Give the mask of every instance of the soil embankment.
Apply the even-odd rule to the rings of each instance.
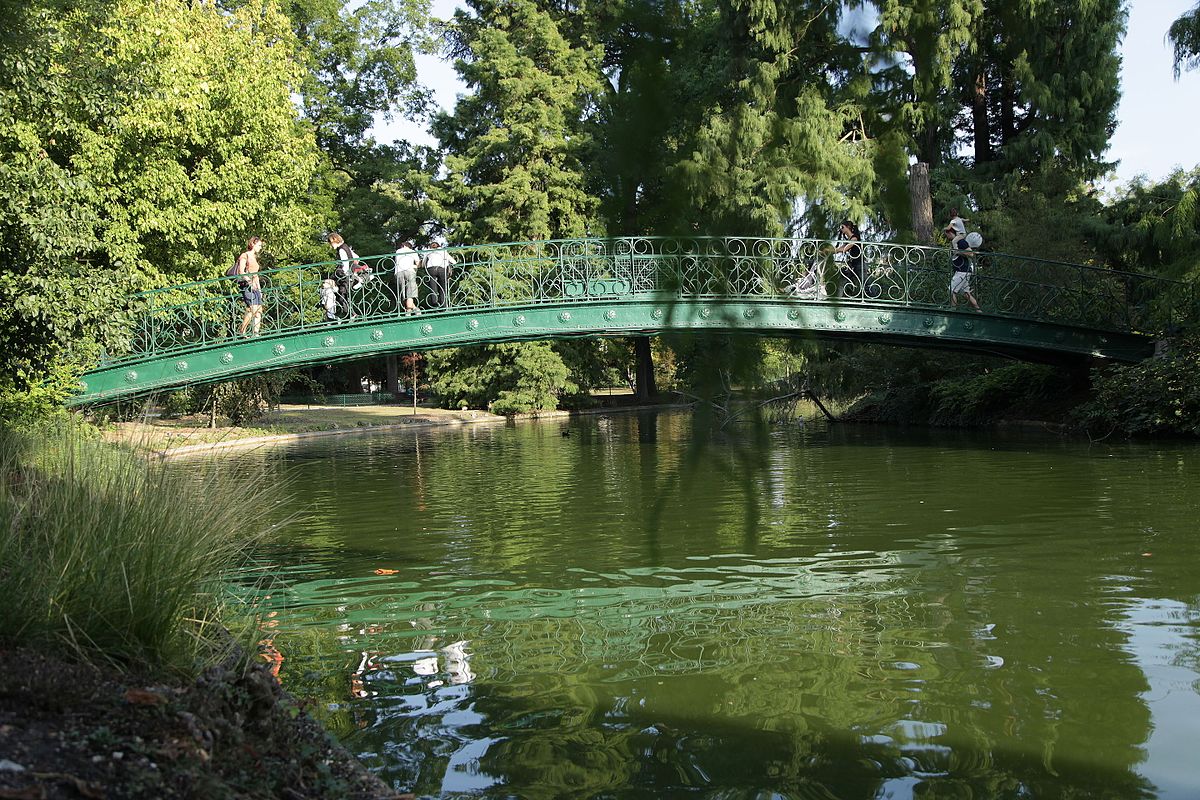
[[[361,800],[401,799],[412,796],[395,793],[332,740],[296,700],[282,690],[266,665],[241,669],[232,664],[210,668],[191,684],[153,676],[121,673],[103,666],[64,662],[34,648],[0,649],[0,798],[35,800],[43,798],[285,798],[357,798]]]

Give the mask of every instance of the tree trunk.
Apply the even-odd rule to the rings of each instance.
[[[1016,129],[1014,115],[1014,106],[1015,100],[1011,70],[1011,65],[1008,65],[1008,69],[1003,76],[1001,84],[1001,149],[1016,137]]]
[[[976,77],[972,100],[972,113],[974,129],[975,159],[976,164],[984,163],[992,160],[990,136],[990,126],[988,114],[988,88],[986,70],[981,66]]]
[[[398,357],[394,354],[386,356],[387,383],[386,391],[391,393],[394,398],[398,397],[399,391],[399,387],[398,376],[399,372],[398,367]]]
[[[648,401],[656,395],[652,357],[651,342],[649,336],[635,337],[636,383],[636,396],[638,400]]]
[[[934,244],[934,237],[933,216],[929,175],[929,164],[920,162],[910,166],[909,183],[913,233],[918,244],[929,245]]]

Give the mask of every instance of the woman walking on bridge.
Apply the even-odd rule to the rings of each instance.
[[[842,283],[839,294],[843,297],[861,297],[863,294],[865,279],[863,250],[861,242],[861,233],[857,225],[848,219],[842,222],[839,228],[839,237],[846,243],[832,248],[831,253],[843,254],[844,260],[840,269]]]
[[[247,249],[239,256],[235,270],[241,285],[242,300],[247,309],[240,324],[239,335],[246,335],[247,328],[252,324],[253,335],[258,336],[260,332],[263,308],[261,286],[258,274],[260,267],[257,256],[264,246],[261,237],[253,236],[247,242]]]

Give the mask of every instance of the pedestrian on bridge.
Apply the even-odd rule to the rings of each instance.
[[[444,249],[445,241],[438,237],[432,244],[432,250],[425,255],[424,264],[428,275],[431,281],[430,294],[430,307],[435,308],[442,308],[448,306],[449,300],[449,287],[452,268],[455,262],[454,257]]]
[[[970,280],[973,269],[972,260],[974,254],[964,234],[960,232],[958,227],[952,221],[943,231],[950,243],[953,251],[952,258],[952,276],[950,284],[951,308],[956,309],[958,302],[958,295],[962,294],[976,311],[982,311],[972,293]]]
[[[260,279],[258,275],[260,268],[257,256],[264,246],[261,237],[253,236],[247,242],[247,249],[238,257],[236,271],[241,287],[242,300],[246,308],[239,330],[239,335],[246,336],[247,328],[251,326],[254,337],[260,335],[262,315],[262,295]]]
[[[335,255],[340,263],[335,271],[339,285],[339,291],[342,295],[350,318],[357,316],[352,292],[361,288],[370,279],[371,275],[369,267],[359,259],[358,255],[339,233],[331,233],[326,240],[334,250]]]
[[[412,241],[404,241],[396,251],[394,267],[398,305],[398,312],[402,307],[406,316],[421,313],[417,307],[418,292],[416,271],[420,261],[420,257],[416,252]]]
[[[845,243],[832,248],[831,252],[837,254],[843,254],[844,258],[840,271],[843,283],[840,289],[841,296],[862,296],[865,280],[863,250],[861,242],[861,232],[855,223],[847,219],[842,222],[839,228],[839,236]]]

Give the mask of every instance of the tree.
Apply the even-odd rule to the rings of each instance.
[[[1103,212],[1108,224],[1099,240],[1107,262],[1114,267],[1134,271],[1150,271],[1180,280],[1200,281],[1200,167],[1189,171],[1177,170],[1160,181],[1150,182],[1143,178],[1134,180]]]
[[[954,67],[960,109],[954,126],[973,135],[974,161],[977,168],[996,160],[999,168],[986,170],[989,175],[1019,171],[1035,171],[1048,161],[1075,172],[1084,180],[1096,177],[1108,167],[1100,159],[1116,126],[1115,114],[1119,96],[1120,57],[1117,50],[1128,16],[1120,0],[1071,0],[1050,5],[1034,0],[986,0],[985,8],[972,27],[975,41]]]
[[[1174,51],[1174,58],[1173,69],[1176,80],[1180,77],[1181,69],[1191,70],[1200,65],[1200,2],[1190,11],[1185,13],[1173,22],[1168,31],[1168,37],[1172,43]]]
[[[269,0],[228,13],[207,5],[160,4],[144,0],[64,5],[50,0],[29,4],[5,3],[6,26],[0,37],[0,251],[0,345],[7,355],[0,376],[0,392],[18,405],[36,397],[54,400],[73,390],[75,378],[105,351],[119,351],[129,328],[121,314],[127,293],[153,284],[217,275],[250,232],[265,235],[277,254],[286,258],[302,251],[313,238],[312,184],[320,159],[311,132],[298,120],[289,91],[299,78],[288,23]]]
[[[596,224],[596,201],[585,189],[581,159],[589,145],[580,123],[588,103],[598,90],[599,49],[572,46],[563,36],[554,20],[529,0],[471,0],[476,17],[457,11],[455,34],[456,67],[473,94],[461,98],[453,114],[435,119],[434,130],[446,151],[447,175],[435,191],[445,221],[459,241],[515,241],[582,236]]]
[[[585,235],[595,223],[596,201],[586,190],[581,159],[588,146],[581,124],[588,102],[598,88],[598,49],[571,46],[552,17],[529,0],[471,0],[475,16],[457,11],[454,35],[457,68],[473,94],[461,98],[453,114],[437,118],[433,127],[446,152],[447,176],[433,187],[440,219],[460,242],[528,241]],[[491,400],[493,409],[504,413],[556,407],[559,396],[578,389],[557,349],[546,342],[479,346],[430,357],[431,386],[448,406],[463,402],[477,406]],[[492,283],[502,295],[506,276],[500,273]],[[474,276],[466,275],[462,289],[470,293]]]
[[[562,392],[574,392],[578,387],[570,381],[567,367],[550,342],[528,342],[499,344],[451,350],[431,351],[427,355],[431,389],[446,407],[489,408],[496,413],[508,415],[555,408]]]
[[[328,157],[328,168],[322,178],[332,200],[325,227],[339,230],[362,255],[389,252],[398,240],[418,237],[431,214],[427,204],[427,182],[438,169],[436,153],[406,144],[380,145],[370,137],[370,127],[380,118],[389,119],[397,115],[413,119],[425,118],[430,108],[430,92],[417,81],[415,54],[434,52],[429,0],[374,0],[352,4],[342,0],[291,0],[285,7],[298,43],[298,55],[304,70],[298,93],[305,118],[312,124],[320,150]]]

